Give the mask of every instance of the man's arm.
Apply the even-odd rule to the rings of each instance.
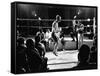
[[[52,33],[54,30],[54,21],[52,24]]]

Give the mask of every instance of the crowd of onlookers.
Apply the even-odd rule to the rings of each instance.
[[[23,38],[18,38],[17,40],[16,55],[16,73],[24,73],[39,72],[44,72],[48,70],[47,66],[47,62],[48,58],[45,57],[45,46],[40,42],[40,38],[41,37],[37,36],[33,39],[31,39],[31,38],[26,40]]]

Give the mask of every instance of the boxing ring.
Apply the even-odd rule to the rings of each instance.
[[[59,41],[58,46],[58,56],[56,56],[52,53],[53,47],[54,49],[54,43],[52,42],[51,41],[47,47],[48,48],[50,48],[48,49],[52,51],[48,51],[47,50],[45,57],[49,58],[48,59],[48,63],[47,61],[48,67],[50,70],[65,69],[71,68],[77,66],[78,62],[78,57],[77,59],[78,52],[79,52],[77,48],[77,43],[78,45],[77,39],[74,41],[71,40],[73,39],[69,36],[66,36],[63,38],[64,44],[61,43],[61,41]],[[83,44],[87,44],[90,48],[93,46],[93,39],[89,39],[85,37],[83,39]],[[37,21],[37,19],[21,19],[17,18],[18,21],[27,21],[28,20],[33,21]],[[95,19],[89,19],[93,21],[93,30],[96,25],[95,24]],[[42,19],[42,21],[52,21],[55,19]],[[62,21],[73,21],[71,19],[67,20],[66,19],[62,19]],[[84,19],[78,19],[78,21],[87,21],[87,19],[83,20]],[[45,29],[49,27],[36,27],[39,28],[45,28]],[[33,28],[33,26],[29,26],[32,28]],[[94,33],[95,35],[95,30]]]

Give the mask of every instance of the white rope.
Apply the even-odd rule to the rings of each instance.
[[[18,21],[54,21],[56,19],[40,19],[42,20],[36,19],[27,19],[21,18],[17,18]],[[89,20],[87,19],[61,19],[61,21],[74,21],[72,20],[79,21],[87,21]],[[93,19],[91,19],[88,21],[93,21]]]

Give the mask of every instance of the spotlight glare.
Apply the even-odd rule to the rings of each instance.
[[[75,14],[74,19],[77,17]]]
[[[87,27],[90,27],[90,25],[87,25]]]
[[[38,19],[39,20],[41,20],[40,16]]]
[[[90,18],[88,18],[87,21],[90,21]]]

